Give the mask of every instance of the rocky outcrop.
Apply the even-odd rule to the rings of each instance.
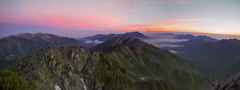
[[[224,80],[219,81],[221,82],[217,81],[213,82],[211,85],[206,86],[201,90],[240,90],[240,73],[238,73],[234,75],[229,78],[230,79]]]
[[[150,81],[146,80],[142,80],[138,77],[134,81],[130,77],[133,73],[129,74],[128,70],[120,66],[117,61],[105,54],[100,52],[90,52],[83,49],[83,47],[77,46],[61,47],[56,49],[51,46],[44,48],[37,52],[29,56],[27,56],[19,60],[8,68],[22,75],[25,79],[29,80],[34,80],[36,85],[38,89],[50,89],[75,90],[103,90],[101,89],[108,90],[141,90],[150,88],[155,89],[178,89],[175,85],[170,82],[168,82],[161,80],[152,80]]]
[[[40,50],[40,51],[29,56],[25,57],[21,59],[15,64],[11,65],[10,69],[17,72],[21,75],[28,80],[35,80],[37,87],[41,89],[52,89],[57,86],[64,90],[87,90],[85,89],[93,90],[105,88],[105,89],[118,88],[122,87],[130,82],[118,68],[118,65],[114,61],[110,59],[105,55],[101,53],[95,52],[92,53],[85,50],[81,47],[77,46],[63,47],[56,49],[50,46]]]

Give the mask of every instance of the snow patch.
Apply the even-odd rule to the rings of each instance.
[[[55,85],[55,90],[61,90],[61,88],[57,85]]]
[[[87,90],[87,86],[85,84],[82,78],[81,79],[81,80],[84,86],[83,85],[84,90]]]
[[[179,52],[172,50],[168,50],[172,53],[177,53]]]
[[[148,77],[140,77],[141,80],[145,81],[147,78]]]

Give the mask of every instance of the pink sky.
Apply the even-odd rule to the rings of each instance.
[[[96,30],[125,31],[166,31],[189,32],[214,33],[217,34],[227,34],[240,35],[240,25],[237,24],[240,23],[240,13],[236,10],[240,8],[240,2],[236,0],[210,0],[158,0],[114,0],[73,0],[16,0],[0,0],[0,23],[20,24],[27,25],[34,25],[47,26],[65,29],[84,30]]]

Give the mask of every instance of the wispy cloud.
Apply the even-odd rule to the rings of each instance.
[[[159,2],[166,4],[184,4],[194,1],[192,0],[159,0]]]
[[[173,24],[163,25],[149,25],[141,24],[137,24],[135,25],[127,25],[119,27],[119,29],[126,30],[130,30],[135,31],[133,30],[137,31],[135,30],[146,31],[176,31],[180,30],[180,28],[181,26]]]
[[[200,21],[206,21],[202,19],[161,19],[159,20],[151,20],[154,22],[187,22]]]

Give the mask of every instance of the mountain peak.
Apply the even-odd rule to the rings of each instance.
[[[143,34],[137,31],[134,32],[128,32],[124,34],[107,34],[109,35],[98,34],[96,35],[83,38],[80,38],[81,41],[81,39],[86,40],[94,40],[105,41],[111,38],[121,36],[127,36],[127,35],[131,37],[138,38],[146,38],[148,37]]]
[[[148,44],[141,40],[136,38],[131,37],[127,35],[125,36],[120,36],[109,39],[102,43],[97,45],[89,50],[92,51],[97,51],[110,52],[114,50],[123,45],[129,44],[135,46],[140,47],[149,46],[153,46],[149,44]]]

